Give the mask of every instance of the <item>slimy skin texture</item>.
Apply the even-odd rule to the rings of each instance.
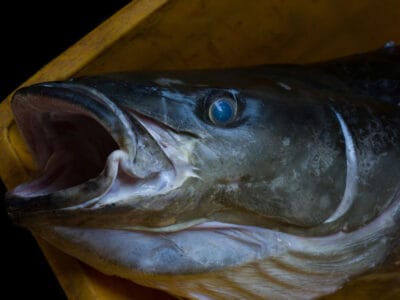
[[[7,194],[8,212],[16,223],[26,227],[58,248],[107,274],[118,276],[189,299],[312,299],[333,293],[350,281],[378,270],[383,273],[399,260],[400,207],[400,54],[396,46],[374,52],[314,65],[279,65],[252,67],[242,69],[113,74],[79,78],[68,81],[44,83],[21,89],[14,96],[12,105],[17,124],[41,170],[37,178],[16,188]]]

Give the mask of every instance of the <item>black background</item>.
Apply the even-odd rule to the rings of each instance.
[[[50,2],[30,1],[21,2],[17,1],[2,1],[0,5],[0,94],[0,99],[4,99],[9,94],[19,85],[52,59],[58,55],[130,1],[124,0],[114,0],[112,1],[54,1]],[[30,233],[24,229],[13,226],[7,217],[3,197],[6,190],[0,181],[1,225],[2,237],[0,242],[1,256],[1,270],[2,276],[0,297],[4,299],[65,299],[65,296],[52,272]]]

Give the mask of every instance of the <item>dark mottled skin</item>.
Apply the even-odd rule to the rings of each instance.
[[[229,70],[119,74],[79,78],[50,91],[46,86],[38,85],[24,89],[17,93],[62,97],[72,104],[82,106],[98,117],[112,132],[121,133],[114,115],[107,113],[97,101],[87,102],[88,95],[73,85],[82,85],[96,89],[106,95],[122,110],[132,110],[166,125],[177,132],[202,139],[195,147],[192,162],[199,170],[202,181],[192,180],[187,182],[199,192],[191,198],[191,205],[187,205],[186,197],[177,197],[172,204],[164,199],[159,201],[166,219],[173,216],[182,221],[188,220],[195,215],[252,225],[281,227],[285,231],[312,234],[335,231],[341,228],[352,230],[372,220],[392,201],[400,183],[400,149],[399,145],[400,109],[396,102],[399,94],[399,48],[392,48],[326,63],[302,66],[282,65]],[[356,146],[359,173],[357,194],[352,208],[342,217],[331,223],[323,223],[337,208],[344,192],[346,177],[346,150],[342,130],[334,111],[340,113],[348,127]],[[238,94],[239,112],[236,120],[222,129],[210,123],[206,111],[207,101],[223,93],[229,93],[233,90]],[[153,218],[150,210],[146,218],[138,217],[136,222],[147,222],[145,226],[153,226],[153,220],[163,218],[157,209]],[[125,209],[121,207],[104,213],[94,212],[106,221]],[[172,78],[184,83],[164,85],[157,84],[158,78]],[[129,210],[142,214],[144,208],[139,198]],[[375,96],[382,88],[382,83],[389,88],[383,97]],[[122,217],[116,227],[126,226]],[[55,206],[63,206],[59,200],[53,200]],[[206,151],[212,151],[215,155],[210,158]],[[182,208],[177,216],[174,207]],[[63,222],[69,223],[72,218],[66,217]],[[240,188],[233,191],[234,184]]]
[[[112,74],[78,78],[65,82],[39,84],[17,91],[12,103],[17,122],[40,165],[44,167],[47,157],[34,149],[59,148],[58,136],[46,135],[40,138],[40,128],[61,129],[54,111],[62,108],[79,116],[71,119],[70,125],[85,124],[82,115],[95,119],[114,139],[108,149],[121,154],[115,177],[111,174],[117,164],[107,162],[103,172],[88,181],[83,177],[83,183],[41,194],[10,192],[8,196],[9,212],[17,222],[40,234],[70,254],[106,272],[141,282],[143,278],[134,273],[138,270],[152,279],[153,273],[168,275],[163,279],[143,281],[150,286],[168,288],[169,275],[198,274],[198,280],[205,275],[239,265],[240,255],[267,250],[263,257],[254,260],[257,280],[265,276],[271,279],[264,282],[271,290],[286,296],[302,287],[302,279],[310,285],[310,292],[320,295],[327,293],[316,281],[309,281],[316,273],[327,288],[337,289],[351,276],[373,270],[379,263],[386,271],[385,256],[389,266],[398,263],[400,206],[400,48],[392,47],[372,53],[358,55],[324,63],[307,65],[275,65],[226,70],[215,70]],[[204,241],[221,253],[221,261],[208,260],[208,246],[199,252],[193,245],[198,241],[189,234],[193,220],[201,224],[205,222],[220,222],[248,230],[248,236],[261,232],[260,237],[247,243],[245,235],[230,239],[229,231],[211,231]],[[226,125],[214,124],[209,116],[209,105],[221,97],[228,97],[237,104],[237,115]],[[264,263],[277,272],[274,276],[261,272]],[[190,246],[184,250],[169,241],[169,237]],[[165,180],[152,180],[152,172],[165,175]],[[166,226],[174,226],[174,232],[159,234]],[[219,239],[223,236],[235,247],[229,248]],[[86,139],[66,139],[71,144],[79,144]],[[157,255],[147,257],[144,249],[154,250]],[[247,288],[245,280],[238,283],[240,289]],[[36,114],[29,111],[29,103],[36,107]],[[98,130],[98,135],[106,141],[108,137]],[[211,235],[219,242],[207,241]],[[214,283],[225,278],[217,275]],[[105,193],[109,186],[115,192]],[[35,134],[30,125],[39,129]],[[168,183],[174,188],[164,189]],[[112,182],[117,177],[117,188]],[[237,286],[228,284],[223,289]],[[72,117],[66,113],[63,120]],[[72,155],[76,162],[83,162]]]

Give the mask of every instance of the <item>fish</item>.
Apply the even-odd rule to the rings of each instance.
[[[286,64],[210,70],[111,73],[78,77],[63,81],[41,83],[19,89],[14,95],[11,104],[16,123],[37,165],[38,172],[33,180],[22,184],[6,193],[7,213],[15,223],[28,229],[59,249],[106,274],[116,276],[187,299],[315,299],[338,291],[349,282],[376,271],[385,272],[400,262],[400,47],[392,45],[383,49],[324,62],[301,65]]]

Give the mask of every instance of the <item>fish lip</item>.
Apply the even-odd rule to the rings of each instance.
[[[51,82],[33,85],[28,87],[22,88],[15,93],[12,99],[11,105],[15,118],[16,122],[30,149],[34,156],[38,157],[40,153],[36,153],[28,136],[27,126],[23,124],[23,117],[30,114],[26,110],[36,106],[36,110],[40,111],[39,106],[43,106],[41,112],[45,112],[44,104],[40,104],[40,99],[36,103],[28,100],[44,98],[43,103],[54,101],[48,105],[64,105],[73,112],[87,116],[91,118],[101,125],[114,141],[118,147],[116,151],[121,151],[125,153],[125,159],[129,161],[133,160],[136,154],[136,137],[127,118],[121,110],[106,96],[95,89],[77,83],[61,82]],[[76,205],[86,201],[87,197],[66,200],[65,194],[74,194],[68,187],[69,193],[63,190],[47,194],[27,194],[21,193],[21,187],[27,186],[35,180],[18,186],[6,194],[6,203],[9,216],[13,219],[18,219],[23,216],[45,210],[45,211],[61,209],[70,206],[71,204]],[[105,189],[110,188],[115,178],[110,177],[110,174],[102,174],[82,183],[71,187],[72,190],[78,187],[91,192],[95,191],[99,184],[98,179],[109,181],[108,185]],[[44,170],[44,164],[47,162],[35,160],[39,165],[39,169]],[[48,109],[47,112],[55,112]],[[23,107],[28,105],[28,109]],[[48,102],[46,98],[51,99]]]
[[[31,196],[22,193],[18,190],[26,185],[35,184],[35,180],[30,181],[15,188],[14,190],[7,192],[5,197],[8,215],[14,219],[21,219],[35,215],[40,215],[40,213],[52,211],[53,212],[82,205],[95,198],[100,197],[105,194],[110,190],[118,175],[118,171],[120,168],[120,161],[128,156],[120,150],[114,150],[108,157],[103,170],[99,175],[80,184],[69,187],[65,189],[58,190],[52,193],[35,195]]]
[[[11,107],[16,120],[15,105],[16,99],[21,96],[27,96],[31,95],[52,97],[58,100],[66,102],[76,106],[80,106],[87,112],[91,113],[91,116],[105,128],[114,139],[120,147],[134,157],[136,152],[136,145],[132,143],[135,142],[136,138],[127,118],[121,109],[104,94],[94,88],[75,82],[45,82],[22,88],[16,91],[11,101]],[[105,109],[107,117],[111,119],[106,122],[100,118],[104,116],[99,109]],[[97,103],[100,106],[92,106]]]
[[[86,182],[49,194],[32,196],[18,194],[18,187],[6,194],[6,199],[8,214],[15,223],[32,229],[46,225],[69,223],[77,224],[81,222],[68,217],[71,211],[83,211],[89,214],[105,207],[112,207],[116,204],[108,192],[113,190],[114,182],[118,176],[118,169],[122,167],[134,180],[140,180],[144,183],[154,184],[154,194],[158,188],[161,193],[165,193],[178,187],[189,177],[197,177],[188,161],[182,161],[178,154],[178,166],[176,166],[175,158],[171,158],[174,154],[166,154],[160,143],[156,142],[155,133],[170,139],[173,144],[171,148],[178,150],[179,145],[175,143],[173,136],[180,135],[167,125],[149,116],[140,114],[134,110],[126,110],[122,111],[104,95],[93,88],[73,83],[44,83],[19,90],[13,98],[14,109],[15,113],[15,97],[30,95],[44,96],[49,95],[64,100],[65,92],[76,97],[77,93],[89,101],[93,100],[110,108],[107,112],[111,112],[108,116],[114,120],[113,125],[117,124],[120,129],[109,130],[107,124],[103,124],[111,136],[115,134],[114,140],[118,138],[118,133],[125,133],[125,138],[118,144],[119,148],[108,156],[102,173]],[[136,150],[130,151],[129,146],[137,146],[136,134],[132,132],[131,126],[140,126],[156,143],[167,161],[167,169],[162,169],[156,174],[151,174],[143,178],[136,174],[134,168],[134,161]],[[78,189],[86,189],[89,193],[84,197],[79,197]],[[153,195],[142,195],[139,190],[139,198],[146,200]],[[107,161],[112,159],[113,154],[120,157],[112,164]],[[121,117],[127,120],[125,124],[121,124]],[[81,99],[71,98],[74,103]],[[95,185],[104,187],[101,191]],[[129,144],[129,139],[134,139],[133,143]],[[189,134],[188,138],[195,138]],[[130,117],[128,121],[126,116]],[[102,180],[103,184],[98,181]]]

